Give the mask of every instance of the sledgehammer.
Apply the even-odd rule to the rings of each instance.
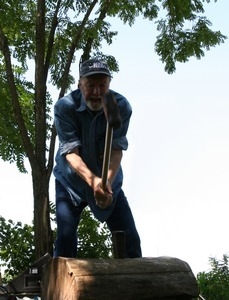
[[[105,97],[104,106],[103,105],[105,115],[107,120],[105,143],[103,163],[102,174],[102,188],[105,189],[106,187],[108,172],[110,162],[111,146],[112,145],[113,129],[121,127],[122,123],[120,112],[115,97],[110,91]],[[112,231],[113,252],[114,258],[124,258],[125,256],[126,239],[126,235],[124,231]]]
[[[103,105],[104,111],[107,121],[106,133],[105,142],[104,154],[102,172],[102,188],[104,189],[106,188],[108,172],[109,168],[110,160],[111,149],[113,134],[113,129],[117,129],[117,128],[121,127],[122,123],[120,112],[116,100],[114,96],[111,92],[108,92],[105,97]]]

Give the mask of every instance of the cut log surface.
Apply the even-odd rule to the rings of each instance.
[[[42,299],[45,300],[104,300],[139,300],[150,299],[159,300],[163,299],[168,300],[187,300],[196,298],[199,294],[196,279],[191,269],[187,263],[179,259],[170,257],[150,257],[130,259],[75,259],[58,257],[51,259],[44,268],[42,279]]]

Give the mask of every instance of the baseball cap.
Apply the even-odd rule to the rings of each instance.
[[[111,77],[111,74],[108,68],[108,66],[105,62],[95,58],[92,58],[81,63],[79,73],[80,73],[80,77],[85,77],[97,74],[104,74]]]

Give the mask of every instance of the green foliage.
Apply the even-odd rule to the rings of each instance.
[[[120,19],[125,23],[128,23],[130,26],[134,24],[136,17],[140,16],[141,15],[145,18],[151,20],[156,18],[158,14],[159,9],[157,5],[156,6],[155,1],[150,0],[152,1],[141,0],[137,1],[124,0],[117,0],[110,6],[108,11],[108,15],[111,16],[115,17],[116,16]]]
[[[176,1],[166,0],[168,1],[162,1],[163,8],[167,11],[166,17],[157,21],[157,29],[160,33],[155,44],[155,51],[160,57],[163,63],[165,63],[165,71],[171,74],[175,72],[176,68],[176,62],[187,62],[191,56],[199,59],[204,56],[204,51],[210,49],[210,47],[223,43],[227,36],[222,35],[220,31],[215,32],[210,29],[211,23],[206,17],[202,15],[204,12],[203,1],[178,0]]]
[[[16,276],[30,265],[35,259],[33,233],[33,226],[25,224],[24,226],[21,222],[16,222],[16,223],[11,220],[6,221],[1,215],[0,217],[0,258],[2,262],[0,266],[6,267],[4,278],[8,281]]]
[[[110,232],[105,223],[102,224],[94,218],[90,210],[86,208],[83,212],[81,220],[79,225],[78,236],[78,252],[77,256],[80,258],[107,258],[111,257],[112,252],[111,245],[111,241]]]
[[[0,8],[0,26],[4,31],[4,32],[7,37],[9,45],[12,45],[12,54],[13,58],[22,63],[23,68],[27,69],[27,58],[33,58],[35,49],[34,47],[35,43],[35,27],[36,5],[36,1],[32,0],[9,0],[7,1],[1,1]]]
[[[222,260],[219,260],[215,258],[210,258],[209,261],[211,266],[211,270],[207,272],[201,272],[197,274],[197,279],[200,289],[200,294],[208,300],[229,300],[229,256],[225,254]]]
[[[34,236],[34,226],[23,224],[20,222],[14,222],[11,220],[6,221],[1,215],[0,218],[0,265],[5,269],[4,274],[4,281],[9,282],[19,274],[30,266],[35,261]],[[100,224],[100,222],[94,219],[90,210],[86,208],[82,214],[82,217],[79,226],[78,234],[79,238],[78,245],[78,258],[107,258],[111,257],[111,242],[110,233],[105,224]],[[51,217],[54,222],[55,208],[53,204],[51,206]],[[54,239],[56,234],[56,229],[54,229]]]
[[[0,102],[0,116],[1,114],[0,123],[0,156],[3,160],[11,163],[15,162],[20,172],[26,172],[24,164],[24,159],[26,156],[26,152],[23,146],[21,134],[20,136],[19,132],[19,128],[15,117],[13,111],[13,105],[8,84],[6,80],[7,75],[3,67],[0,64],[0,99],[4,100]],[[20,104],[22,114],[24,118],[26,128],[27,128],[32,143],[34,143],[34,113],[33,109],[34,101],[34,88],[32,83],[25,80],[24,76],[23,78],[24,73],[23,68],[15,67],[15,81],[17,85]]]

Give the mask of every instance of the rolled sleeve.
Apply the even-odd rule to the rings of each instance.
[[[81,146],[81,141],[79,138],[79,132],[78,125],[75,114],[76,109],[75,104],[71,96],[69,95],[59,100],[58,100],[54,107],[55,123],[56,130],[59,138],[60,146],[59,144],[60,151],[60,155],[65,155],[72,152],[77,147]]]
[[[72,141],[64,142],[60,143],[60,155],[65,155],[70,153],[74,151],[74,149],[80,146],[81,146],[81,141],[80,143],[79,139],[76,139]]]
[[[126,137],[125,136],[121,136],[123,137],[113,139],[112,144],[112,148],[115,149],[123,150],[127,150],[128,146],[128,141]]]

